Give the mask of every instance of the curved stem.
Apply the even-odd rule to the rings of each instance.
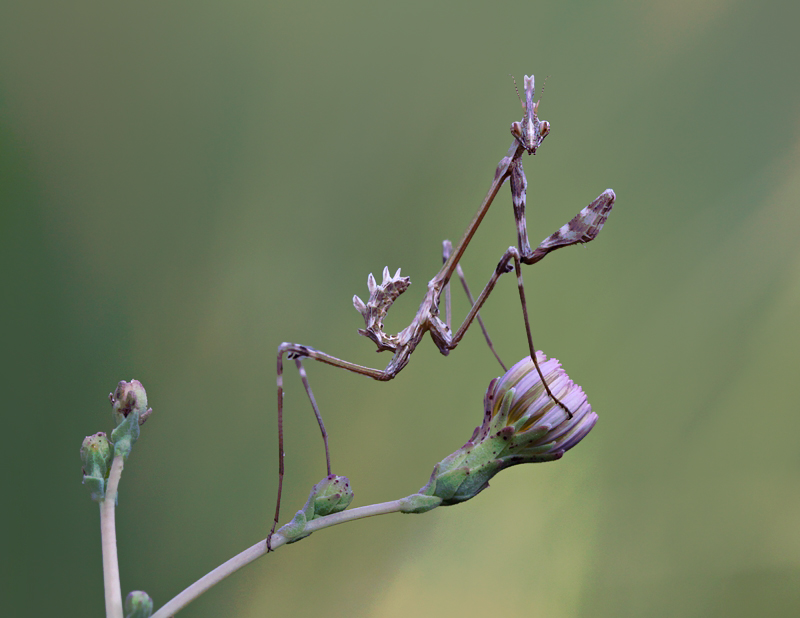
[[[166,618],[173,615],[183,608],[196,598],[228,576],[267,553],[266,539],[255,544],[222,564],[195,582],[168,602],[153,614],[150,618]],[[354,520],[372,516],[399,512],[403,504],[402,500],[397,500],[351,509],[316,519],[307,524],[305,532],[313,532],[328,527]],[[274,533],[271,538],[271,549],[274,550],[287,543],[287,539],[280,534]]]
[[[115,526],[115,511],[118,487],[124,463],[123,457],[119,455],[114,457],[109,475],[105,497],[100,503],[101,538],[105,596],[106,614],[107,618],[123,618],[123,609],[117,550]]]

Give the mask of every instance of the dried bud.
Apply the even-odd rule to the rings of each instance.
[[[84,439],[80,451],[81,459],[83,463],[83,482],[90,490],[92,500],[99,502],[104,498],[106,481],[113,456],[113,446],[109,441],[105,433],[99,432]]]
[[[143,424],[152,412],[152,410],[147,408],[147,394],[142,384],[137,379],[130,382],[120,381],[117,386],[114,392],[109,394],[109,399],[112,405],[115,423],[119,424],[133,412],[135,411],[139,413],[139,425]]]
[[[311,535],[304,532],[306,524],[312,520],[345,510],[354,498],[354,494],[350,486],[349,479],[343,476],[330,475],[313,486],[308,499],[303,508],[297,512],[291,521],[279,529],[277,533],[288,539],[289,544]]]
[[[125,602],[125,612],[126,618],[148,618],[152,615],[153,607],[153,602],[149,595],[143,591],[133,591],[127,595]]]
[[[109,394],[109,399],[112,405],[115,420],[118,424],[111,435],[113,441],[115,445],[115,455],[121,455],[126,459],[133,445],[138,439],[140,431],[139,427],[143,424],[152,413],[152,409],[147,408],[147,397],[145,389],[139,381],[133,379],[130,383],[123,381],[119,383],[114,393]]]
[[[513,465],[556,460],[585,437],[597,421],[597,415],[593,413],[581,388],[570,380],[556,359],[548,359],[539,351],[537,358],[541,371],[551,391],[572,413],[572,418],[548,395],[531,359],[527,357],[513,366],[504,376],[491,381],[484,400],[485,413],[482,425],[476,428],[471,439],[460,449],[437,464],[427,485],[420,490],[416,501],[411,500],[405,512],[424,512],[439,505],[420,502],[423,496],[440,498],[440,505],[452,505],[472,498],[489,485],[489,480],[500,471]]]

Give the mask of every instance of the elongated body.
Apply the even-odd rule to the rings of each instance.
[[[535,90],[533,76],[525,76],[524,86],[525,96],[523,120],[511,124],[511,132],[514,139],[505,157],[498,163],[492,183],[480,207],[453,250],[445,240],[446,259],[440,271],[429,281],[424,297],[412,322],[397,334],[388,334],[383,331],[383,322],[391,305],[409,286],[410,278],[400,276],[400,269],[392,276],[386,268],[380,285],[370,273],[368,280],[369,296],[366,302],[355,296],[352,302],[365,320],[365,328],[358,331],[373,341],[379,350],[392,352],[392,358],[384,369],[370,368],[337,358],[307,346],[284,342],[278,347],[277,364],[279,447],[279,480],[277,504],[272,532],[279,520],[284,458],[282,427],[283,411],[283,356],[295,360],[322,432],[327,455],[327,437],[315,399],[308,383],[301,359],[308,358],[382,381],[391,380],[407,365],[413,352],[427,332],[444,356],[456,347],[473,321],[480,318],[478,312],[501,276],[512,269],[516,271],[530,355],[550,397],[571,416],[571,412],[550,392],[538,366],[529,323],[520,264],[534,264],[556,249],[593,240],[601,230],[615,201],[615,193],[608,188],[561,228],[546,238],[533,251],[528,241],[525,213],[527,183],[522,164],[523,153],[534,154],[550,131],[549,123],[538,118],[538,102],[533,101]],[[456,332],[451,331],[449,308],[445,313],[445,320],[440,319],[440,303],[454,273],[460,273],[460,260],[501,187],[510,176],[512,200],[519,245],[507,249],[500,259],[494,272]],[[328,455],[328,475],[332,471]]]

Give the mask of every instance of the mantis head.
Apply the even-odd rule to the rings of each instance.
[[[550,130],[550,125],[548,121],[538,119],[537,113],[539,101],[533,103],[533,98],[535,90],[534,85],[534,76],[524,76],[524,88],[526,96],[526,101],[521,105],[525,111],[522,122],[512,122],[510,131],[519,144],[530,154],[535,154],[537,149]]]

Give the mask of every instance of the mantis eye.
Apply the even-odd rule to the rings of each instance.
[[[522,139],[522,128],[520,123],[515,121],[511,123],[510,131],[513,136],[518,139]]]
[[[550,129],[550,123],[546,121],[541,121],[540,123],[539,134],[540,132],[540,137],[543,138],[549,133]]]

